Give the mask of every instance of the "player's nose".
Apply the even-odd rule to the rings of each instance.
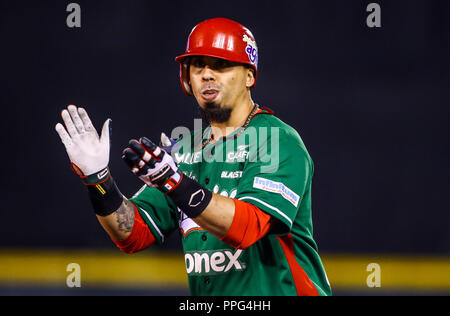
[[[205,65],[202,70],[202,80],[207,81],[214,81],[216,77],[214,70],[208,65]]]

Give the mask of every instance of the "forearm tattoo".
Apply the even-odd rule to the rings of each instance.
[[[134,208],[131,202],[125,199],[124,198],[123,202],[117,211],[114,212],[118,225],[119,231],[129,233],[127,232],[131,232],[134,224],[135,216]]]

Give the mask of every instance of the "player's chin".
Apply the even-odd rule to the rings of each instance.
[[[218,102],[214,102],[215,101],[211,102],[207,102],[204,104],[204,108],[207,109],[219,109],[221,108],[221,104]]]
[[[200,106],[199,107],[199,113],[202,119],[210,123],[214,122],[217,123],[223,123],[227,122],[230,118],[231,114],[231,109],[226,107],[210,108],[204,108]]]
[[[216,109],[220,109],[222,107],[221,102],[219,99],[214,100],[210,101],[205,101],[207,100],[199,99],[201,100],[197,100],[200,107],[206,110]]]

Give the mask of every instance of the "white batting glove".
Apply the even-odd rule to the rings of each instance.
[[[69,105],[68,108],[63,110],[61,114],[65,127],[59,122],[55,128],[59,135],[66,149],[68,155],[71,162],[72,168],[80,177],[86,177],[96,173],[107,167],[109,162],[110,146],[111,119],[107,119],[104,123],[100,138],[86,111],[82,108],[78,108],[73,105]]]

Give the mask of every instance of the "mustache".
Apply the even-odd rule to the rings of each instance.
[[[202,93],[208,90],[217,90],[219,91],[223,88],[219,85],[214,83],[205,83],[207,84],[203,84],[200,88],[200,93]]]

